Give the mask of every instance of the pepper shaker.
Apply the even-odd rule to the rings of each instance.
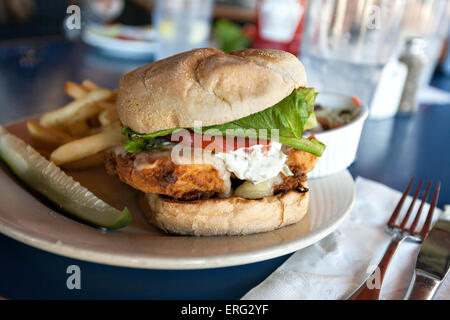
[[[422,38],[409,38],[406,43],[405,49],[398,59],[408,67],[408,72],[399,106],[399,113],[410,114],[417,112],[418,108],[417,95],[422,83],[423,72],[428,61],[425,51],[426,45],[426,41]]]

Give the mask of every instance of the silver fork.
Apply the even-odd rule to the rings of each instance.
[[[387,248],[385,253],[377,267],[366,279],[359,288],[354,291],[348,299],[353,300],[379,300],[380,293],[383,280],[385,274],[391,259],[397,248],[405,239],[421,243],[431,229],[432,218],[439,194],[440,186],[439,182],[435,188],[426,219],[420,231],[416,231],[417,227],[422,211],[430,190],[432,184],[431,180],[427,186],[419,208],[411,225],[407,227],[409,219],[416,200],[422,188],[423,183],[423,179],[421,179],[408,209],[400,224],[396,223],[399,214],[403,205],[404,201],[410,190],[414,180],[414,175],[410,180],[408,185],[392,214],[386,226],[386,231],[393,236]],[[376,276],[378,276],[379,284],[377,287],[368,286],[368,282]]]

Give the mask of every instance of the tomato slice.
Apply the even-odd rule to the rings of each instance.
[[[322,125],[324,129],[329,129],[329,127],[327,121],[321,117],[317,116],[316,117],[317,121]]]
[[[138,39],[131,36],[121,35],[117,35],[119,36],[114,37],[121,40],[126,40],[135,41]]]
[[[361,104],[359,100],[356,96],[352,96],[352,99],[355,104],[359,107],[361,107]]]
[[[263,151],[267,151],[270,150],[270,140],[235,136],[215,136],[195,133],[188,130],[189,134],[182,133],[180,134],[173,134],[161,137],[172,142],[177,142],[192,148],[201,148],[208,151],[224,153],[234,151],[241,148],[245,148],[248,153],[250,147],[257,145],[264,145]]]

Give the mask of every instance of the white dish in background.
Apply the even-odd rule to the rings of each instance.
[[[319,159],[314,169],[308,174],[308,178],[316,178],[328,176],[344,170],[350,166],[355,159],[359,143],[363,125],[368,115],[368,109],[366,105],[361,102],[361,112],[349,123],[337,128],[317,133],[313,133],[315,137],[327,146],[323,154]],[[330,108],[335,109],[350,106],[357,106],[351,97],[333,93],[319,93],[316,102],[325,108]]]
[[[142,59],[152,57],[158,48],[157,33],[153,28],[149,27],[128,26],[120,25],[107,26],[95,25],[88,25],[82,34],[81,38],[85,43],[98,49],[104,53],[111,56],[122,58]],[[135,38],[133,39],[122,39],[117,37],[124,37]]]
[[[315,179],[309,182],[310,193],[310,204],[308,212],[300,222],[271,232],[242,236],[197,237],[169,235],[147,223],[137,204],[138,192],[120,181],[117,177],[107,175],[103,167],[69,173],[78,181],[104,200],[117,208],[128,207],[132,214],[132,223],[123,229],[106,232],[78,222],[55,211],[44,202],[40,201],[15,180],[1,165],[0,174],[0,232],[8,236],[31,246],[57,254],[87,261],[112,265],[140,268],[161,269],[196,269],[213,268],[245,264],[278,257],[306,247],[320,240],[335,230],[350,211],[354,203],[355,197],[354,181],[349,172],[345,171],[320,179]],[[25,120],[7,126],[7,130],[28,141],[30,137],[26,131]]]

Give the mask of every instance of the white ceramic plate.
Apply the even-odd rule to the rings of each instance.
[[[108,55],[120,58],[133,58],[138,59],[147,58],[154,55],[158,47],[157,36],[156,30],[150,28],[130,26],[118,26],[114,28],[119,30],[115,33],[120,32],[120,35],[136,38],[132,40],[127,40],[109,36],[107,34],[112,32],[104,30],[112,27],[88,26],[85,32],[83,32],[81,37],[84,42],[89,45],[97,48]]]
[[[0,232],[26,244],[57,254],[88,261],[112,265],[141,268],[164,269],[200,269],[239,265],[269,259],[290,253],[315,243],[335,230],[352,208],[355,197],[354,182],[349,172],[345,171],[323,178],[309,181],[311,195],[309,212],[299,223],[270,232],[246,236],[204,237],[170,236],[160,231],[147,223],[136,205],[137,192],[105,173],[103,168],[94,169],[70,173],[84,185],[106,201],[120,209],[126,204],[134,214],[132,224],[118,231],[107,232],[82,224],[56,212],[23,188],[2,166],[0,170]],[[28,141],[24,122],[19,122],[6,128]]]

